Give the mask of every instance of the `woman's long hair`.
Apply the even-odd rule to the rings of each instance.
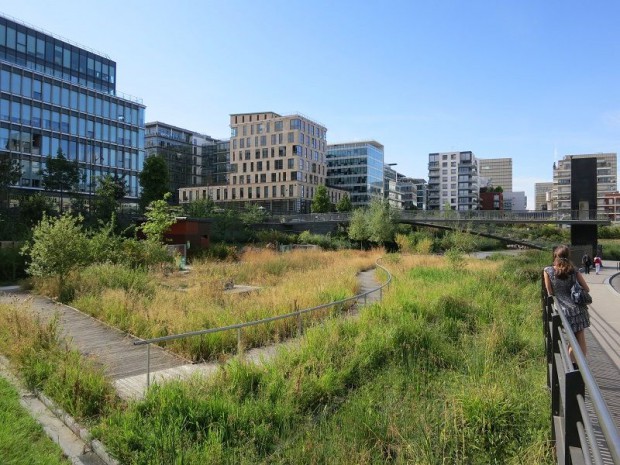
[[[569,247],[564,245],[559,245],[554,250],[554,260],[553,264],[555,268],[556,272],[556,276],[561,279],[564,279],[574,272],[575,269],[569,257]]]

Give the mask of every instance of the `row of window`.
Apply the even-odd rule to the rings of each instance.
[[[306,136],[302,133],[298,133],[298,143],[306,146],[312,154],[312,149],[324,152],[325,148],[325,144],[322,142],[318,142],[317,139]],[[234,151],[238,148],[243,149],[252,147],[252,137],[242,137],[232,139]],[[259,136],[254,136],[254,147],[267,147],[267,136],[263,135]],[[271,134],[271,145],[284,144],[284,139],[283,134]],[[291,144],[295,142],[295,133],[290,131],[287,135],[287,143]]]
[[[269,180],[270,183],[293,181],[307,182],[306,183],[317,185],[323,182],[323,178],[318,176],[306,173],[302,173],[301,171],[294,171],[290,172],[290,176],[287,180],[287,172],[270,173]],[[232,176],[232,185],[243,184],[252,184],[252,178],[251,174],[245,174],[247,175]],[[263,183],[267,183],[268,181],[267,173],[263,173],[259,174],[257,172],[254,176],[254,184]]]
[[[317,151],[308,150],[300,145],[292,145],[292,154],[301,157],[323,163],[323,156]],[[272,159],[276,157],[276,147],[256,149],[254,153],[254,159],[268,159],[270,154]],[[232,161],[251,160],[251,150],[240,151],[238,152],[232,151]],[[277,154],[278,157],[287,157],[287,146],[279,146]]]
[[[18,99],[11,101],[5,98],[0,98],[0,120],[30,126],[34,128],[74,135],[105,142],[116,143],[140,149],[144,148],[143,129],[136,130],[126,126],[114,123],[109,124],[104,120],[97,118],[85,118],[84,115],[73,112],[52,111],[46,106],[42,107],[25,103],[20,103]]]
[[[39,133],[27,131],[10,130],[5,127],[0,127],[0,149],[25,154],[30,154],[45,157],[49,155],[56,156],[59,148],[69,160],[77,160],[83,163],[100,165],[128,170],[141,171],[144,163],[144,155],[142,151],[122,149],[115,145],[96,143],[89,141],[66,136],[62,137],[53,137],[45,133]]]
[[[289,120],[289,130],[294,130],[301,131],[301,136],[307,133],[305,137],[308,138],[312,138],[316,137],[320,140],[326,140],[326,131],[302,119],[295,118]],[[248,127],[249,129],[249,135],[268,133],[271,133],[271,121],[267,121],[254,124],[241,125],[241,132],[244,137],[248,135]],[[275,120],[273,125],[275,133],[284,131],[284,120]],[[236,138],[239,134],[239,127],[234,125],[231,129],[231,138]]]
[[[62,69],[66,73],[73,76],[80,74],[105,83],[113,89],[115,81],[115,69],[116,65],[113,61],[44,34],[0,18],[0,47],[9,61],[19,58],[54,66]]]
[[[144,127],[144,108],[128,104],[124,105],[122,100],[100,94],[88,93],[81,89],[67,85],[63,86],[27,72],[23,74],[2,69],[0,73],[0,90],[5,92],[54,105],[127,124]]]
[[[91,167],[82,167],[79,186],[78,187],[79,191],[83,193],[92,192],[97,188],[97,181],[102,177],[108,175],[116,175],[123,179],[128,189],[128,196],[133,197],[138,197],[139,189],[139,180],[137,175],[120,173],[115,170],[105,169],[93,166]],[[42,188],[41,175],[46,166],[46,161],[41,161],[24,159],[20,160],[21,172],[21,178],[18,185],[27,188]]]

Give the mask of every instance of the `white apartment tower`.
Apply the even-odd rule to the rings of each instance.
[[[428,196],[427,209],[432,210],[456,210],[463,211],[479,209],[479,184],[478,161],[472,151],[456,152],[433,153],[429,154],[429,169]]]

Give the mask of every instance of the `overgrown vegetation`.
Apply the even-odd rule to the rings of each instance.
[[[428,256],[388,257],[387,264],[395,276],[394,285],[381,304],[369,307],[356,319],[335,319],[308,331],[297,347],[281,353],[272,364],[257,366],[236,361],[223,368],[214,379],[170,384],[152,389],[145,400],[113,413],[102,422],[96,432],[124,463],[373,463],[553,463],[552,450],[549,442],[548,403],[538,307],[540,268],[547,255],[534,253],[507,261],[497,259],[455,266],[443,258]],[[534,268],[538,270],[537,280],[521,278]]]
[[[69,465],[70,461],[64,458],[61,449],[47,437],[42,428],[19,403],[19,394],[4,378],[0,377],[0,456],[4,465],[32,464],[61,465]]]
[[[56,318],[46,322],[41,321],[28,311],[24,306],[0,304],[0,352],[7,356],[18,370],[28,389],[41,391],[59,403],[63,409],[76,418],[86,420],[101,416],[106,409],[113,408],[116,404],[114,393],[111,383],[104,377],[103,372],[94,362],[83,357],[75,350],[69,348],[67,344],[59,338]]]

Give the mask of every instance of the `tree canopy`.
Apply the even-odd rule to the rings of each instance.
[[[139,181],[142,188],[142,193],[139,201],[140,207],[143,211],[153,201],[163,199],[165,194],[169,192],[169,175],[167,163],[162,155],[154,155],[147,158],[144,163],[143,169],[139,176]]]
[[[332,205],[329,199],[327,188],[323,185],[319,185],[315,191],[315,194],[311,206],[311,213],[326,213],[332,211]]]
[[[46,160],[45,167],[42,171],[42,185],[46,191],[60,192],[60,210],[63,211],[63,193],[77,190],[80,177],[80,172],[77,160],[71,161],[66,158],[60,147],[57,152],[56,157],[48,156]]]
[[[21,167],[18,161],[11,159],[10,155],[6,154],[2,154],[0,157],[0,198],[6,202],[7,207],[9,203],[9,190],[10,186],[18,182],[21,176]]]
[[[338,202],[336,205],[336,210],[339,212],[348,212],[352,210],[352,203],[350,198],[348,194],[345,194]]]
[[[120,201],[124,198],[127,192],[127,186],[124,180],[117,175],[108,174],[99,178],[96,193],[96,198],[94,202],[95,212],[96,216],[101,220],[105,221],[109,221],[114,214],[118,211],[120,205]]]

